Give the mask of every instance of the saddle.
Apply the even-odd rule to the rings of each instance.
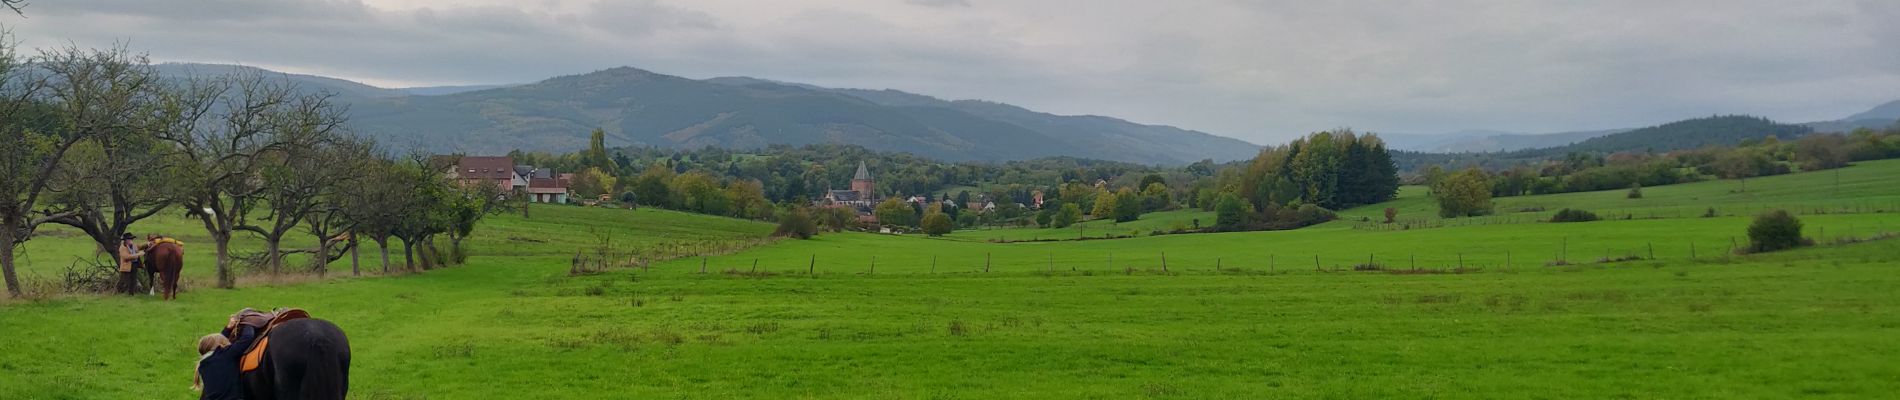
[[[269,335],[276,326],[289,321],[311,317],[305,310],[294,308],[278,309],[272,313],[263,313],[248,309],[240,311],[238,324],[251,326],[258,330],[258,337],[249,349],[245,350],[240,360],[240,373],[245,373],[253,371],[259,368],[269,343]]]

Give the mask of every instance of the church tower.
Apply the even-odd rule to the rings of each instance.
[[[861,161],[851,182],[851,190],[859,193],[861,199],[868,201],[872,199],[875,181],[869,172],[865,163]]]

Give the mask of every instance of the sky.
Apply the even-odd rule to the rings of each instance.
[[[1793,123],[1837,119],[1900,97],[1900,0],[1554,1],[1441,0],[1319,1],[1175,0],[624,0],[344,0],[31,0],[23,16],[0,16],[0,22],[24,48],[126,46],[161,62],[237,63],[289,72],[339,77],[386,87],[519,83],[622,66],[693,78],[747,76],[836,87],[897,89],[945,98],[1001,101],[1051,113],[1107,115],[1144,123],[1173,125],[1260,143],[1276,143],[1313,131],[1344,127],[1377,132],[1433,133],[1468,129],[1544,132],[1634,127],[1717,114],[1750,114]]]

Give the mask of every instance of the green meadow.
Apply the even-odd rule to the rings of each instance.
[[[491,216],[467,244],[472,256],[466,265],[417,273],[382,274],[372,251],[362,253],[366,277],[349,277],[347,261],[331,264],[327,280],[248,280],[238,290],[209,290],[210,256],[200,250],[188,254],[186,290],[177,301],[98,295],[53,295],[0,303],[0,386],[10,399],[188,397],[194,341],[240,307],[301,306],[344,327],[353,343],[352,394],[365,399],[478,398],[1094,398],[1884,398],[1900,392],[1900,252],[1900,240],[1857,241],[1900,230],[1900,162],[1883,160],[1835,171],[1750,179],[1744,192],[1734,180],[1645,188],[1642,200],[1614,191],[1497,199],[1498,216],[1442,220],[1421,188],[1407,188],[1393,202],[1341,211],[1342,220],[1294,231],[1147,236],[1150,231],[1212,215],[1196,211],[1156,213],[1136,222],[1085,227],[1086,235],[1140,233],[1128,239],[990,243],[990,239],[1073,238],[1078,230],[997,229],[964,231],[942,238],[856,233],[825,234],[811,240],[770,240],[770,224],[663,211],[536,206],[529,217]],[[1769,208],[1797,210],[1818,246],[1770,254],[1734,254],[1754,213]],[[91,250],[83,239],[52,230],[29,243],[28,276],[45,281]],[[592,274],[569,274],[573,254],[604,246],[627,252],[662,249],[700,255]],[[1594,210],[1607,220],[1564,224],[1537,222],[1564,207]],[[190,220],[160,218],[134,229],[176,232],[195,250]],[[1399,210],[1399,223],[1382,224],[1386,207]]]

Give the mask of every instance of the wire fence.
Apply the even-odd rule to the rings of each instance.
[[[1462,252],[1373,252],[1354,257],[1337,253],[1214,255],[1204,253],[1130,252],[1100,253],[1050,252],[1036,256],[1013,251],[999,258],[997,253],[976,254],[965,252],[938,254],[878,253],[855,254],[813,253],[800,256],[746,257],[742,254],[710,254],[684,258],[697,260],[666,265],[668,269],[699,274],[765,278],[770,277],[981,275],[1113,276],[1118,275],[1275,275],[1298,274],[1457,274],[1557,270],[1628,265],[1649,261],[1686,262],[1690,264],[1726,264],[1746,261],[1748,242],[1740,237],[1723,241],[1707,240],[1668,243],[1661,247],[1649,242],[1605,245],[1561,239],[1545,251],[1489,250]],[[1839,245],[1900,238],[1900,233],[1880,231],[1862,235],[1839,235],[1816,240],[1818,245]],[[650,272],[645,264],[639,271]]]
[[[1784,210],[1796,215],[1879,214],[1900,213],[1900,203],[1845,202],[1820,204],[1809,202],[1805,203],[1765,203],[1712,206],[1682,206],[1656,207],[1628,210],[1623,209],[1589,210],[1597,214],[1600,220],[1643,220],[1751,216],[1774,210]],[[1369,217],[1353,221],[1352,228],[1356,230],[1385,231],[1521,224],[1547,222],[1551,214],[1560,209],[1540,206],[1532,206],[1506,210],[1504,214],[1463,218],[1408,217],[1395,218],[1391,223]]]

